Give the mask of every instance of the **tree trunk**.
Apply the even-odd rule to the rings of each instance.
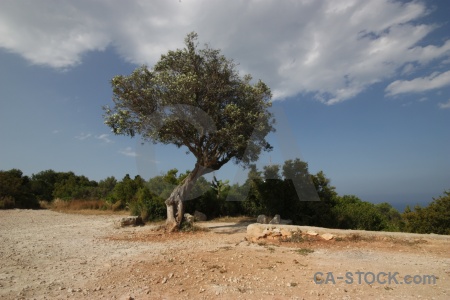
[[[197,163],[194,169],[184,180],[181,184],[176,187],[169,197],[165,202],[167,210],[166,228],[170,231],[173,231],[179,229],[183,220],[184,214],[184,201],[188,199],[189,194],[198,178],[199,178],[203,175],[213,171],[213,170],[208,169],[201,166]]]

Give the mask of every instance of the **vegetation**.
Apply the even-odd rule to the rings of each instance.
[[[268,86],[261,81],[253,83],[250,75],[240,76],[235,64],[215,50],[207,46],[203,49],[198,49],[196,33],[190,33],[185,40],[185,48],[167,52],[151,70],[145,66],[138,68],[129,76],[115,76],[112,81],[114,108],[105,107],[105,122],[115,134],[133,136],[139,134],[144,141],[185,147],[197,159],[193,170],[179,173],[177,169],[171,169],[165,174],[146,180],[138,175],[132,178],[127,174],[119,181],[112,176],[97,182],[71,172],[58,172],[46,170],[28,177],[19,170],[0,171],[0,209],[48,207],[44,202],[50,202],[49,207],[71,209],[128,210],[134,215],[140,215],[143,220],[159,220],[165,217],[170,229],[179,228],[192,231],[191,225],[181,226],[184,212],[202,211],[210,218],[225,216],[248,216],[254,218],[261,214],[271,216],[278,214],[296,224],[334,228],[450,234],[450,190],[426,207],[416,206],[413,211],[408,207],[402,215],[388,203],[375,204],[364,201],[353,195],[338,195],[335,189],[322,171],[312,175],[308,172],[308,164],[298,159],[285,161],[283,165],[271,165],[259,170],[251,163],[257,160],[262,151],[270,151],[271,147],[266,140],[267,134],[274,130],[273,125],[275,121],[268,109],[271,105],[271,92]],[[230,161],[249,167],[248,179],[241,185],[215,179],[209,183],[201,176],[219,169]],[[302,236],[293,236],[292,240],[302,239]]]
[[[268,86],[261,81],[251,84],[252,78],[249,74],[241,77],[234,63],[220,54],[219,50],[212,49],[207,46],[203,49],[198,48],[196,33],[189,33],[185,39],[185,48],[170,51],[162,56],[151,70],[146,66],[139,67],[129,76],[116,76],[112,80],[114,108],[105,107],[105,122],[115,134],[133,136],[138,133],[144,141],[166,144],[173,144],[179,147],[184,147],[197,158],[194,168],[184,179],[180,181],[167,198],[165,202],[167,210],[167,226],[172,229],[179,228],[183,219],[185,202],[198,179],[203,175],[217,170],[230,161],[247,165],[258,158],[259,152],[272,149],[264,137],[273,130],[273,115],[267,110],[270,106],[271,92]]]
[[[408,206],[405,210],[403,217],[405,224],[403,229],[408,232],[425,233],[433,233],[450,235],[450,191],[445,191],[443,195],[438,198],[433,200],[428,206],[424,208],[417,205],[412,212]]]
[[[231,185],[226,181],[218,180],[214,177],[212,182],[206,181],[203,177],[199,178],[191,191],[192,200],[184,202],[186,211],[192,214],[197,210],[206,214],[208,218],[242,216],[246,216],[254,218],[260,214],[271,216],[279,214],[285,219],[291,219],[294,224],[346,229],[354,229],[384,231],[399,231],[423,233],[450,234],[450,190],[434,200],[426,207],[416,206],[412,211],[408,206],[402,214],[388,203],[375,204],[364,201],[353,195],[338,195],[323,172],[308,176],[312,181],[321,201],[300,201],[291,180],[286,178],[289,170],[298,168],[297,173],[308,172],[306,163],[299,160],[288,160],[282,167],[274,165],[267,167],[262,171],[251,165],[246,183]],[[31,208],[48,207],[59,210],[83,210],[87,209],[104,210],[127,210],[133,215],[140,215],[144,221],[165,219],[166,210],[165,200],[172,188],[184,180],[190,172],[180,173],[175,169],[146,181],[138,175],[132,179],[128,174],[119,181],[112,177],[96,182],[70,172],[56,172],[52,170],[46,170],[28,177],[23,175],[20,170],[13,169],[8,171],[0,171],[0,209]],[[284,169],[283,175],[279,174]]]
[[[0,171],[0,209],[19,208],[38,208],[39,204],[37,199],[32,190],[32,185],[28,176],[24,176],[21,170],[16,169],[12,169],[8,171]]]

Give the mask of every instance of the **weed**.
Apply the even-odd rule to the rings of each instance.
[[[287,242],[291,242],[294,243],[303,242],[305,241],[305,237],[303,237],[302,233],[300,230],[293,232],[291,236],[283,241]]]
[[[298,249],[294,251],[297,252],[297,253],[305,256],[309,254],[314,252],[314,250],[312,249],[304,248],[300,248],[302,249]]]
[[[347,235],[347,240],[353,242],[358,242],[364,239],[363,238],[361,235],[357,233],[354,233],[352,234],[348,236]]]
[[[180,232],[205,232],[210,230],[204,227],[198,226],[192,223],[188,222],[183,222],[180,229]]]
[[[15,207],[15,200],[14,198],[10,196],[5,196],[7,197],[0,197],[0,209],[11,209]]]
[[[67,200],[67,201],[59,199],[55,199],[51,205],[52,210],[70,210],[74,211],[83,210],[103,210],[106,206],[106,205],[105,201],[101,200]]]

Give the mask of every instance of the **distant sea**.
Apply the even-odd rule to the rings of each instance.
[[[391,195],[386,194],[382,195],[381,194],[377,195],[355,195],[362,200],[376,204],[380,203],[385,202],[389,203],[391,205],[401,213],[403,213],[406,207],[409,206],[412,211],[416,205],[420,205],[421,207],[425,207],[429,205],[433,201],[433,197],[437,198],[443,194],[434,195],[428,194],[405,194],[401,195],[397,194],[389,194]]]

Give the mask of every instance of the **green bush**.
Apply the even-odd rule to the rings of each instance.
[[[138,190],[136,196],[136,200],[130,203],[129,204],[130,214],[140,216],[144,221],[155,220],[159,220],[165,217],[166,211],[166,207],[165,203],[163,199],[151,193],[147,187],[143,187]]]
[[[341,197],[337,197],[337,202],[332,211],[336,219],[336,227],[344,229],[374,230],[376,231],[385,229],[386,224],[385,219],[380,212],[375,206],[374,204],[368,202],[362,201],[354,195],[345,195]]]
[[[428,233],[445,234],[450,235],[450,191],[445,191],[443,196],[433,200],[425,209],[417,205],[412,212],[408,206],[402,216],[405,223],[404,227],[404,231],[418,233]]]
[[[5,196],[0,198],[0,209],[11,209],[15,208],[15,202],[14,198],[9,196]]]

